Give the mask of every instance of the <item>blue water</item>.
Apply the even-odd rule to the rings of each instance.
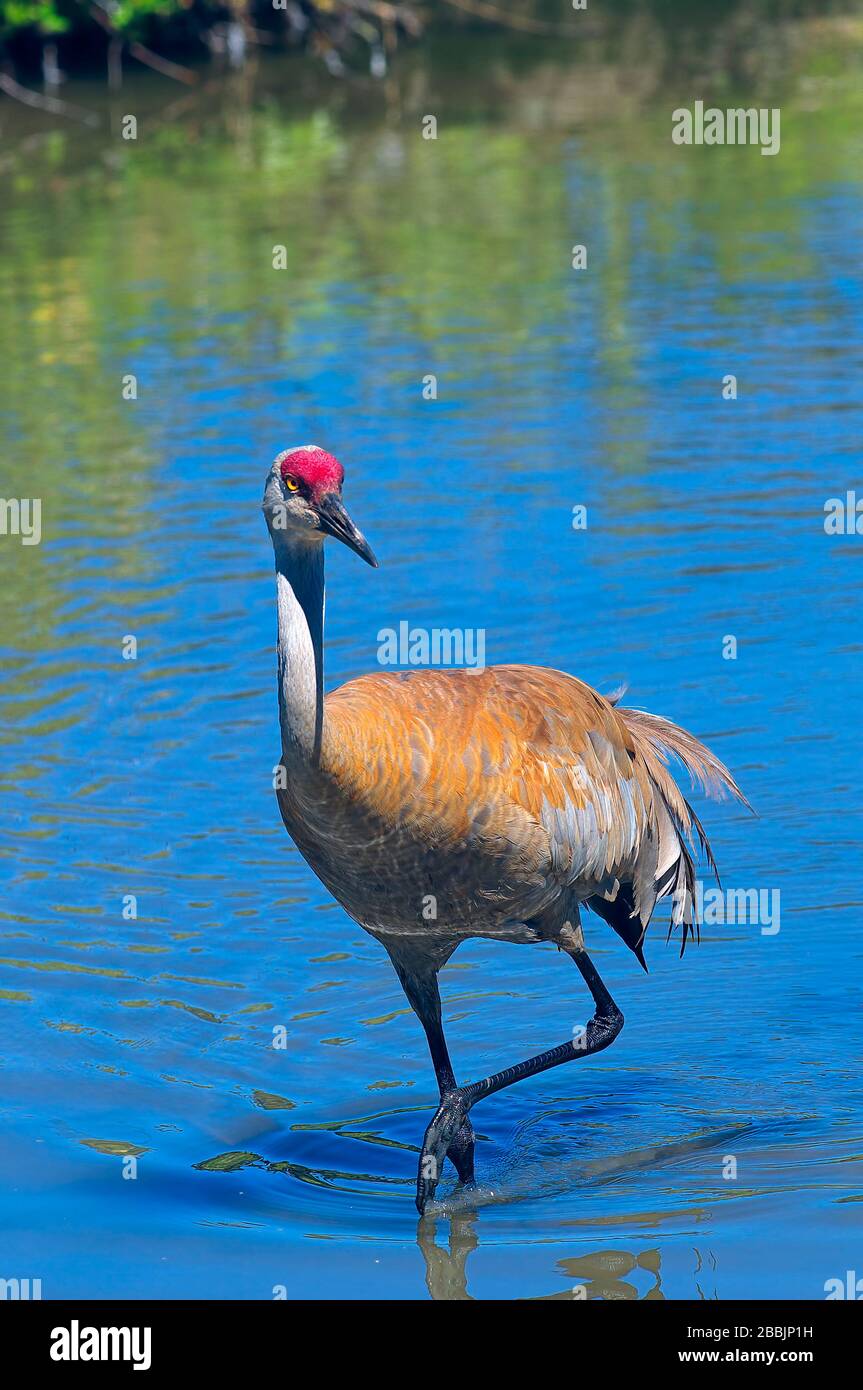
[[[666,227],[652,235],[652,191],[668,176],[666,148],[627,150],[605,131],[459,128],[458,178],[435,178],[415,141],[384,157],[393,132],[338,130],[344,157],[311,151],[326,166],[313,199],[295,195],[288,156],[271,168],[253,115],[252,130],[206,134],[200,171],[170,164],[158,189],[127,164],[115,175],[126,201],[117,213],[74,172],[58,196],[104,220],[107,287],[91,313],[75,307],[93,263],[69,245],[70,272],[52,271],[58,362],[43,365],[28,338],[18,386],[34,406],[12,417],[9,456],[44,504],[41,546],[0,539],[16,587],[3,630],[0,1005],[0,1276],[42,1278],[43,1296],[290,1297],[572,1297],[823,1297],[825,1281],[860,1266],[860,694],[863,537],[825,534],[824,501],[863,484],[860,468],[863,202],[860,184],[804,159],[799,178],[748,150],[745,176],[701,181],[709,151],[682,151]],[[587,945],[627,1021],[609,1053],[526,1082],[477,1106],[479,1192],[468,1200],[447,1181],[434,1219],[419,1231],[412,1197],[418,1148],[437,1094],[423,1039],[382,949],[344,916],[290,845],[279,819],[270,778],[278,755],[272,559],[258,504],[267,467],[279,448],[315,439],[343,460],[348,507],[378,553],[378,572],[333,546],[328,561],[327,684],[376,668],[378,630],[399,624],[485,629],[487,660],[535,662],[567,670],[691,728],[728,763],[758,813],[697,799],[726,887],[779,891],[779,932],[749,922],[709,927],[680,961],[659,913],[648,939],[649,977],[599,919],[587,919]],[[565,1039],[589,1011],[580,977],[555,950],[470,942],[442,973],[445,1022],[458,1076],[468,1081]],[[330,217],[310,276],[243,269],[279,239],[263,205],[277,182],[278,224],[310,248],[322,206]],[[23,188],[0,216],[0,233],[48,246],[53,212]],[[29,319],[41,301],[35,282],[16,278],[14,253],[0,283],[0,309]],[[327,200],[349,169],[362,192],[346,206]],[[139,374],[139,400],[116,405],[123,371]],[[224,169],[234,173],[251,222],[235,217]],[[590,244],[589,271],[569,269],[573,240]],[[184,198],[199,219],[176,249]],[[438,375],[438,400],[422,400],[422,376]],[[738,399],[722,400],[724,374],[737,375]],[[137,637],[137,660],[121,659],[125,635]],[[587,506],[587,530],[572,529],[575,505]]]

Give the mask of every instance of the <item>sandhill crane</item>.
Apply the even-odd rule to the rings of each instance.
[[[381,672],[360,677],[323,696],[324,537],[334,535],[373,567],[378,562],[342,504],[343,467],[328,452],[311,445],[280,452],[267,477],[262,506],[274,546],[278,617],[278,689],[282,747],[278,799],[285,826],[305,860],[350,916],[384,945],[427,1037],[441,1102],[426,1132],[418,1168],[416,1202],[421,1215],[434,1194],[445,1156],[449,1156],[463,1185],[474,1182],[474,1135],[468,1113],[476,1101],[525,1078],[609,1047],[624,1020],[586,952],[580,918],[582,904],[605,920],[644,964],[644,936],[657,900],[672,896],[672,925],[681,927],[681,952],[695,928],[693,830],[714,866],[700,823],[666,767],[673,754],[706,790],[743,797],[725,766],[689,733],[658,716],[620,706],[570,675],[550,669],[509,665],[474,671],[448,669]],[[573,960],[594,999],[594,1013],[583,1032],[560,1045],[468,1085],[457,1086],[442,1027],[438,973],[460,942],[476,936],[517,943],[554,942]]]

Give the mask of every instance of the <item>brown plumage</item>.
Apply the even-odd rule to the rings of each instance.
[[[667,769],[667,754],[675,755],[705,790],[743,797],[725,766],[687,732],[656,716],[617,706],[574,677],[546,668],[501,666],[474,673],[458,670],[371,674],[348,683],[325,698],[319,772],[311,789],[295,778],[279,796],[285,820],[313,867],[358,920],[375,932],[510,936],[518,926],[551,914],[560,900],[585,902],[607,920],[642,960],[642,939],[658,897],[675,894],[675,920],[687,935],[694,923],[693,830],[710,853],[698,820]],[[428,894],[436,898],[436,917],[422,916]],[[374,891],[382,859],[387,867],[382,894]]]

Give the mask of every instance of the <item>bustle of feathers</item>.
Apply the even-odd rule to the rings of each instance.
[[[696,870],[693,854],[696,836],[709,867],[719,884],[719,874],[708,839],[700,820],[668,770],[669,758],[675,757],[689,773],[693,784],[718,801],[731,794],[751,811],[752,807],[727,768],[708,748],[687,731],[661,716],[637,709],[618,707],[618,712],[624,719],[677,834],[680,850],[680,857],[655,884],[656,900],[671,896],[672,908],[667,937],[679,926],[682,930],[680,956],[690,936],[700,940],[700,924],[697,913]],[[614,905],[618,910],[612,913],[604,900],[590,899],[587,905],[609,922],[631,947],[646,971],[643,943],[648,923],[639,916],[626,885],[622,885]],[[615,704],[625,691],[624,687],[608,698]]]

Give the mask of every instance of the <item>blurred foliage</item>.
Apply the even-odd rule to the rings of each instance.
[[[88,6],[75,0],[0,0],[0,36],[7,38],[23,30],[33,30],[47,37],[86,27],[89,21]],[[132,0],[133,6],[147,9],[151,12],[164,13],[169,7],[177,4],[177,0]]]
[[[230,21],[239,22],[248,32],[255,26],[288,42],[304,42],[317,32],[335,32],[340,26],[346,34],[363,33],[365,13],[382,20],[394,31],[400,26],[401,1],[379,5],[377,0],[279,0],[278,6],[272,0],[0,0],[0,39],[12,40],[23,32],[46,38],[64,33],[90,44],[104,31],[111,31],[126,39],[150,38],[164,48],[188,44],[196,38],[203,44],[210,32]],[[67,57],[74,52],[70,46]]]
[[[322,49],[381,44],[391,50],[401,34],[416,38],[423,28],[441,26],[496,28],[523,34],[565,36],[576,32],[593,33],[639,14],[678,24],[710,22],[717,18],[714,0],[610,0],[575,13],[565,0],[423,0],[0,0],[0,45],[13,43],[22,35],[39,39],[67,35],[71,44],[91,45],[106,28],[129,40],[146,38],[162,48],[210,45],[209,36],[230,21],[243,25],[247,35],[262,34],[266,42]],[[743,10],[758,18],[771,20],[859,12],[859,0],[726,0],[720,17],[731,22]],[[71,60],[73,46],[64,55]]]
[[[0,0],[0,32],[5,33],[32,27],[47,35],[62,33],[70,29],[71,21],[69,14],[61,12],[56,0]]]

